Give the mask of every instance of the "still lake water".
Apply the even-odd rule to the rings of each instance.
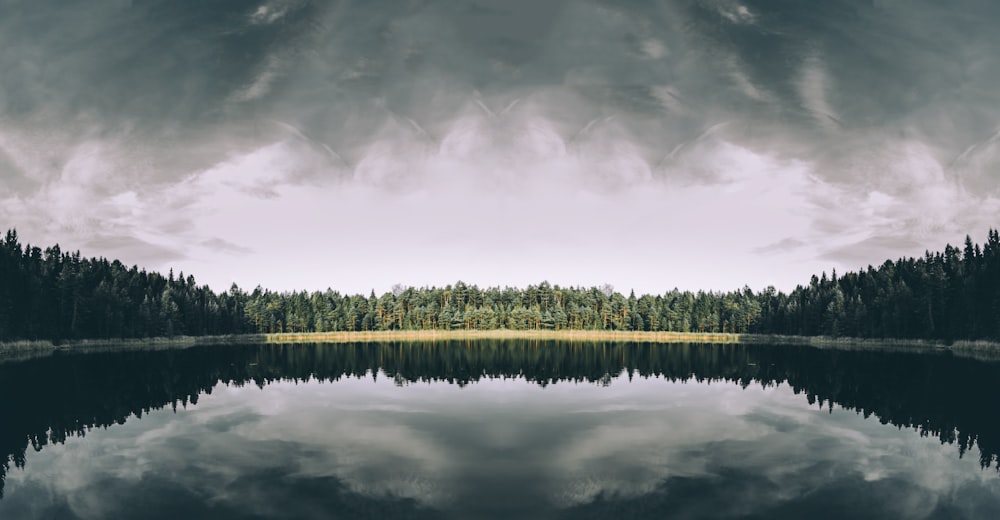
[[[8,458],[0,503],[1,519],[532,518],[717,518],[988,519],[1000,517],[1000,363],[961,359],[949,355],[827,350],[799,347],[480,341],[447,343],[199,347],[177,350],[57,355],[28,361],[0,363],[0,455]]]

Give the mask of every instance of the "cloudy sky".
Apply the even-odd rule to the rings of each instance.
[[[613,283],[618,289],[658,293],[668,289],[790,288],[821,271],[853,269],[962,242],[967,233],[980,242],[1000,211],[1000,62],[999,3],[989,0],[828,0],[494,1],[122,0],[0,0],[0,228],[16,227],[23,241],[109,257],[157,270],[183,270],[217,289],[262,284],[273,289],[387,290],[394,282],[418,286],[463,281],[485,285],[524,285],[545,280],[564,285]]]

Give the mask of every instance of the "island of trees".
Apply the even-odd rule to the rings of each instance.
[[[609,288],[562,287],[544,282],[524,288],[479,287],[461,282],[444,287],[397,288],[384,294],[348,295],[332,290],[312,292],[275,292],[258,287],[248,292],[234,285],[229,291],[217,293],[189,276],[150,272],[106,258],[82,258],[79,252],[64,252],[56,245],[44,249],[21,244],[15,230],[8,230],[0,246],[0,341],[141,338],[183,335],[193,336],[256,333],[409,330],[566,330],[723,332],[815,336],[949,340],[966,339],[1000,339],[1000,233],[991,229],[982,247],[967,237],[963,248],[945,246],[944,251],[890,261],[855,272],[815,276],[789,293],[769,288],[756,292],[747,287],[731,292],[696,292],[673,290],[657,295],[626,296]]]

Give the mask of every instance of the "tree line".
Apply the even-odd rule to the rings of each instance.
[[[677,331],[846,336],[873,338],[1000,339],[1000,234],[992,229],[982,247],[967,237],[963,249],[947,245],[944,251],[890,261],[855,272],[816,276],[787,294],[772,287],[756,292],[747,287],[732,292],[680,291],[675,289],[660,295],[624,295],[609,287],[563,287],[545,282],[523,288],[480,287],[461,282],[443,287],[396,287],[381,295],[346,295],[334,290],[277,292],[258,287],[248,293],[234,284],[229,291],[217,293],[189,276],[150,272],[104,258],[83,258],[79,252],[65,253],[57,245],[43,249],[21,244],[15,230],[8,230],[0,246],[0,341],[25,339],[138,338],[181,335],[211,335],[252,333],[456,329]]]

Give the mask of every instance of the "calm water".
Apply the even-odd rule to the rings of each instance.
[[[752,518],[991,519],[1000,514],[1000,476],[995,468],[1000,445],[1000,365],[939,355],[836,351],[791,347],[484,342],[473,343],[215,347],[107,354],[68,355],[0,365],[0,456],[8,455],[0,512],[2,519],[455,518]]]

